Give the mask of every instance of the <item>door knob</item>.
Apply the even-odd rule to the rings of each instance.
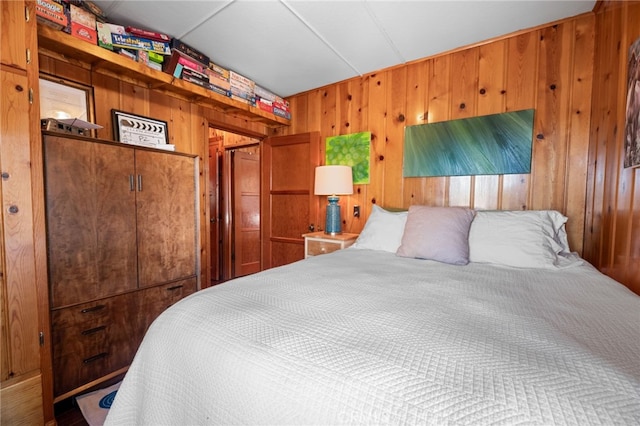
[[[308,229],[311,233],[312,232],[316,229],[315,228],[314,224],[310,224],[308,227]]]

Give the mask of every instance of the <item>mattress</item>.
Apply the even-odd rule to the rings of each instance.
[[[106,425],[307,424],[418,424],[422,425],[513,424],[640,425],[640,297],[586,263],[566,269],[519,269],[486,264],[449,265],[433,261],[403,258],[382,251],[346,249],[244,277],[195,293],[166,310],[150,327],[122,384],[106,420]]]

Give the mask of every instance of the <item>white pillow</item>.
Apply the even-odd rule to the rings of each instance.
[[[359,249],[366,249],[381,250],[395,253],[400,246],[408,212],[407,211],[395,212],[391,212],[384,209],[373,204],[372,210],[362,231],[355,242],[352,247]]]
[[[570,253],[565,226],[567,218],[557,211],[547,210],[531,211],[477,211],[469,232],[469,258],[471,262],[500,264],[514,267],[533,268],[551,268],[568,266],[566,258]]]

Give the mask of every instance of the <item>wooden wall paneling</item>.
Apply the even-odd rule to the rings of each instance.
[[[0,31],[0,63],[22,70],[27,69],[26,57],[24,47],[27,46],[27,34],[28,24],[25,19],[25,5],[23,1],[3,2],[0,5],[1,20]]]
[[[192,151],[191,106],[189,102],[178,98],[170,98],[169,102],[170,108],[170,115],[165,121],[170,122],[169,136],[171,143],[175,145],[176,151],[182,152],[193,153]]]
[[[320,142],[319,146],[320,150],[320,165],[326,164],[326,138],[338,135],[338,122],[337,85],[330,85],[321,88],[320,107],[321,114],[320,129]],[[324,231],[327,200],[327,196],[320,196],[320,217],[317,223],[321,226]],[[347,196],[342,196],[340,201],[341,209],[341,216],[344,221],[345,210],[344,206]]]
[[[503,40],[479,47],[478,68],[477,113],[480,116],[504,112],[505,106],[506,53],[507,41]],[[498,209],[500,205],[503,176],[499,175],[479,175],[474,178],[475,184],[473,189],[474,209]]]
[[[567,29],[565,24],[544,28],[541,33],[540,44],[538,91],[536,112],[534,120],[534,134],[532,180],[533,187],[530,208],[539,209],[553,209],[564,210],[564,199],[565,161],[566,149],[565,145],[567,116],[566,111],[570,90],[566,75],[569,70],[567,66],[571,50],[572,39],[567,36],[572,34],[571,29]]]
[[[39,54],[39,71],[59,78],[77,82],[83,84],[90,86],[92,81],[92,74],[90,66],[68,58],[59,58],[56,56],[52,56],[41,54]]]
[[[591,102],[590,89],[593,83],[592,67],[594,54],[594,15],[587,15],[582,18],[576,20],[574,50],[572,61],[571,104],[569,110],[569,129],[567,137],[568,150],[567,159],[567,175],[564,212],[571,219],[567,225],[568,232],[572,237],[570,244],[571,249],[581,254],[583,250],[584,238],[587,171],[588,165],[589,137]]]
[[[602,187],[604,203],[602,207],[603,218],[601,238],[603,242],[600,261],[609,275],[615,272],[612,269],[616,244],[615,238],[616,232],[616,214],[619,171],[622,167],[619,162],[619,145],[617,139],[618,127],[615,116],[617,112],[617,103],[622,101],[618,92],[620,74],[620,49],[608,49],[608,54],[605,54],[610,71],[606,77],[606,86],[604,90],[607,95],[605,101],[607,105],[606,115],[603,119],[603,125],[606,121],[606,134],[602,134],[604,145],[603,160],[605,180]],[[614,8],[608,13],[610,20],[606,23],[612,27],[606,31],[610,35],[609,45],[622,46],[622,34],[620,30],[622,19],[623,8]]]
[[[364,78],[354,79],[351,88],[352,101],[351,127],[360,132],[370,132],[369,119],[369,110],[368,106],[369,100],[369,78]],[[369,185],[364,184],[362,185],[354,185],[353,203],[359,205],[360,209],[360,214],[359,218],[355,219],[352,225],[351,232],[358,233],[363,229],[372,207],[368,193]],[[371,152],[372,152],[371,141],[369,162],[371,166],[372,159]]]
[[[350,86],[352,80],[345,80],[334,85],[336,88],[336,114],[335,127],[336,135],[345,135],[357,132],[351,125],[351,116],[352,98]],[[342,232],[353,232],[354,220],[352,213],[353,209],[354,201],[353,195],[346,195],[340,197],[339,203],[341,207]]]
[[[101,74],[95,74],[93,80],[95,107],[95,123],[104,127],[97,131],[98,137],[108,140],[116,140],[112,126],[111,109],[121,109],[120,104],[119,84],[115,78]]]
[[[406,90],[406,101],[405,126],[412,126],[425,124],[428,117],[427,100],[429,95],[428,88],[428,77],[432,60],[414,62],[407,65]],[[412,204],[423,204],[423,196],[426,191],[425,185],[426,178],[403,178],[403,201],[402,206],[396,207],[407,207]],[[404,134],[403,136],[403,154],[404,152]]]
[[[298,118],[292,124],[291,133],[288,134],[294,134],[298,132],[302,132],[309,127],[308,118],[309,120],[308,103],[308,96],[298,96],[291,98],[290,105],[291,115]]]
[[[607,1],[602,3],[595,16],[595,50],[592,106],[587,184],[587,207],[585,215],[585,232],[583,256],[602,271],[621,281],[635,292],[640,294],[640,207],[637,169],[623,169],[622,160],[626,98],[627,52],[629,45],[640,36],[640,2],[617,2]]]
[[[538,54],[540,31],[530,31],[508,39],[508,57],[506,63],[506,82],[505,105],[506,111],[517,111],[536,107],[536,90]],[[500,208],[507,210],[523,210],[529,207],[529,190],[531,183],[531,174],[526,174],[503,175],[502,184],[501,203]],[[536,141],[534,132],[533,144]]]
[[[324,119],[322,108],[322,102],[323,94],[322,90],[314,90],[304,95],[307,99],[307,104],[308,114],[306,120],[307,120],[308,130],[297,126],[295,131],[287,129],[289,130],[288,134],[294,134],[303,133],[306,131],[316,131],[320,132],[322,128],[322,123]],[[323,142],[319,146],[324,147]]]
[[[597,265],[602,265],[602,259],[604,223],[603,210],[605,201],[606,155],[609,108],[607,94],[611,93],[610,80],[607,75],[616,70],[609,56],[613,50],[604,46],[611,46],[614,28],[613,18],[612,14],[598,14],[598,42],[595,47],[594,78],[591,119],[595,125],[591,131],[589,156],[590,174],[592,178],[588,178],[588,191],[589,200],[588,205],[592,210],[591,214],[587,209],[587,222],[586,226],[588,237],[585,241],[585,251],[586,259]]]
[[[607,206],[607,197],[609,193],[606,189],[611,179],[611,167],[607,166],[607,161],[610,161],[607,154],[607,144],[612,124],[609,119],[612,100],[611,95],[614,90],[609,75],[618,71],[618,64],[613,63],[613,51],[610,47],[616,42],[616,37],[618,22],[612,12],[597,14],[597,33],[598,39],[594,70],[598,72],[594,79],[594,86],[598,94],[594,99],[595,106],[592,113],[595,126],[591,134],[591,149],[594,179],[593,184],[593,213],[591,217],[590,231],[593,236],[593,240],[590,244],[590,255],[587,259],[594,263],[602,271],[609,273],[609,258],[606,243],[609,237],[607,231],[612,223],[606,210],[610,211],[611,206]]]
[[[451,115],[450,119],[456,119],[472,117],[476,116],[476,104],[478,89],[478,62],[479,48],[470,48],[472,49],[463,50],[452,54],[451,79],[451,102],[450,107]],[[466,206],[473,207],[474,205],[472,188],[476,178],[472,176],[451,176],[449,179],[449,187],[448,194],[449,206]]]
[[[614,210],[615,230],[613,242],[614,249],[612,259],[612,276],[616,279],[624,282],[627,278],[629,266],[632,222],[632,213],[635,170],[631,168],[624,168],[624,136],[615,138],[616,159],[612,162],[618,165],[619,171],[616,186],[617,190],[615,202],[616,206]],[[640,31],[632,29],[630,15],[625,11],[626,7],[622,10],[618,27],[620,34],[620,45],[618,61],[618,67],[622,70],[627,70],[628,64],[628,47],[637,39],[637,35]],[[615,104],[616,111],[615,116],[615,124],[618,131],[615,135],[619,134],[624,135],[626,116],[626,101],[628,72],[618,73],[616,94],[618,94]],[[638,26],[638,18],[634,23]],[[631,35],[634,30],[635,34]]]
[[[387,92],[386,97],[387,108],[386,123],[385,148],[383,154],[384,158],[382,162],[384,171],[383,184],[384,203],[388,206],[398,207],[403,205],[403,186],[404,180],[402,174],[404,137],[404,129],[406,122],[407,66],[393,68],[389,73],[389,79],[386,88]]]
[[[444,121],[450,119],[450,102],[451,96],[450,85],[451,55],[447,55],[437,57],[432,60],[428,76],[428,103],[427,107],[428,114],[425,120],[429,123]],[[433,177],[431,178],[425,178],[425,191],[421,197],[416,197],[414,204],[426,204],[438,206],[445,206],[449,205],[449,199],[448,195],[449,187],[449,178],[445,177]]]
[[[367,192],[367,203],[377,204],[382,207],[386,206],[386,202],[383,191],[384,185],[384,161],[386,140],[387,96],[387,91],[386,87],[389,79],[389,71],[382,71],[369,75],[368,89],[368,108],[369,128],[371,132],[371,152],[370,175],[370,183]]]
[[[149,90],[145,88],[120,80],[119,83],[120,87],[119,90],[120,96],[119,109],[125,112],[152,118],[159,118],[151,116],[149,104]]]
[[[1,70],[2,105],[0,154],[2,171],[10,177],[2,181],[2,224],[0,228],[3,234],[5,247],[5,256],[2,267],[2,281],[6,284],[3,302],[6,302],[9,310],[1,322],[4,329],[1,333],[12,343],[4,348],[9,354],[8,362],[11,371],[2,371],[2,382],[40,368],[40,359],[33,355],[39,353],[38,338],[38,314],[28,315],[38,304],[37,292],[34,283],[36,276],[36,261],[33,246],[34,225],[32,193],[30,146],[24,139],[24,129],[29,129],[29,108],[27,95],[28,79],[25,75]]]

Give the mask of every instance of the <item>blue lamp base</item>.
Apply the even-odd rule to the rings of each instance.
[[[338,205],[339,197],[335,196],[329,196],[328,198],[329,204],[327,205],[326,212],[325,233],[333,235],[342,234],[341,225],[340,210],[340,206]]]

